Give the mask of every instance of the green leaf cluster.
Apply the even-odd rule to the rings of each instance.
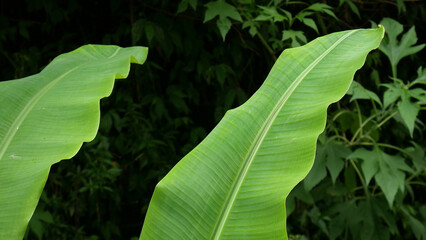
[[[424,44],[412,47],[417,41],[415,29],[411,27],[405,32],[402,27],[396,20],[384,18],[381,23],[390,30],[379,48],[382,52],[392,74],[387,75],[376,70],[383,62],[376,61],[378,56],[371,55],[370,62],[371,73],[353,82],[347,93],[348,97],[341,101],[328,120],[328,127],[319,140],[316,161],[312,170],[300,186],[295,188],[289,197],[293,201],[287,205],[288,210],[303,218],[292,220],[303,225],[307,222],[313,222],[320,231],[317,236],[326,236],[330,239],[339,239],[343,237],[353,239],[391,239],[395,236],[410,236],[405,231],[410,232],[414,239],[423,239],[426,231],[418,226],[425,226],[424,210],[421,194],[417,191],[425,186],[424,173],[425,169],[423,165],[426,161],[424,147],[420,146],[416,138],[423,139],[425,126],[421,116],[424,105],[424,96],[426,92],[423,82],[424,74],[423,67],[413,61],[409,62],[416,71],[411,72],[408,79],[403,76],[397,75],[401,59],[408,56],[412,57],[422,49]],[[303,214],[298,213],[297,204],[313,207],[304,209]],[[402,33],[403,37],[399,41],[396,37]],[[398,225],[398,221],[403,221],[402,229]],[[365,78],[373,80],[369,82]]]
[[[216,23],[220,31],[221,35],[224,41],[226,35],[230,29],[232,24],[231,19],[242,22],[242,19],[239,13],[235,7],[229,4],[224,0],[216,0],[218,1],[213,1],[206,4],[207,9],[205,13],[204,22],[205,22],[209,21],[213,19],[217,16],[219,17]]]

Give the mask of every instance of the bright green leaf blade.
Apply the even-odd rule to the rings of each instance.
[[[382,27],[378,29],[344,31],[319,38],[302,47],[285,50],[279,58],[262,86],[245,104],[228,112],[207,138],[177,164],[157,186],[149,207],[140,239],[287,239],[285,227],[285,198],[294,186],[305,177],[313,164],[316,140],[325,127],[326,111],[329,104],[340,99],[347,90],[356,70],[362,66],[369,51],[378,47],[385,31]]]
[[[115,78],[126,78],[130,69],[130,63],[143,63],[147,55],[147,49],[142,47],[121,48],[116,46],[87,45],[69,53],[58,56],[42,71],[38,74],[17,80],[0,82],[0,215],[0,239],[22,239],[27,225],[34,211],[46,180],[51,165],[63,159],[68,159],[74,156],[80,148],[83,142],[91,141],[97,133],[99,122],[99,100],[111,93]]]

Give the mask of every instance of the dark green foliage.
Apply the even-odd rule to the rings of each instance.
[[[156,183],[188,152],[206,136],[227,110],[243,103],[260,85],[277,57],[285,48],[298,46],[326,33],[355,28],[367,28],[382,22],[387,31],[387,38],[382,46],[367,59],[367,64],[355,77],[356,81],[344,99],[330,108],[327,129],[320,137],[315,165],[308,177],[293,190],[287,202],[290,239],[426,239],[426,172],[425,145],[426,66],[424,53],[426,8],[422,1],[355,1],[351,0],[329,1],[265,1],[237,0],[200,1],[194,0],[168,1],[162,0],[140,1],[81,1],[28,0],[24,1],[0,1],[0,53],[1,79],[11,79],[30,75],[42,69],[53,57],[87,43],[117,44],[122,46],[142,45],[150,47],[148,61],[141,67],[135,67],[129,79],[117,81],[114,94],[101,102],[102,116],[100,130],[95,141],[87,144],[73,160],[54,165],[39,205],[29,226],[28,239],[128,239],[139,236],[146,210]]]

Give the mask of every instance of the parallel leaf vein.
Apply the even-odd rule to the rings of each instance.
[[[0,143],[0,161],[2,160],[5,153],[8,147],[19,128],[19,127],[33,108],[39,101],[48,91],[50,89],[57,83],[66,76],[78,68],[78,66],[77,66],[64,73],[55,79],[45,86],[35,95],[30,99],[23,109],[16,118],[3,138]]]
[[[257,140],[249,152],[245,160],[245,164],[240,171],[231,191],[227,198],[224,209],[223,209],[217,222],[211,239],[218,240],[222,234],[226,221],[228,218],[239,191],[246,176],[247,172],[266,135],[280,111],[289,98],[305,77],[310,73],[312,69],[345,39],[358,31],[351,31],[344,35],[334,43],[325,51],[310,64],[305,70],[301,72],[295,80],[289,87],[275,106],[268,117],[266,122],[261,129],[258,135]]]

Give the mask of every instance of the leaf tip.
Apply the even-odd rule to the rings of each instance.
[[[384,26],[385,25],[379,24],[378,25],[378,30],[381,31],[381,38],[385,37],[384,36],[384,34],[386,30]]]

